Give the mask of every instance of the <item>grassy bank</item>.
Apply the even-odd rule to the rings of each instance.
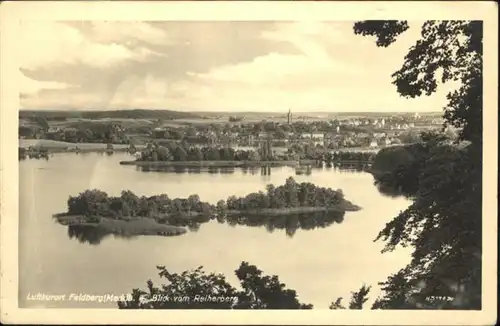
[[[34,147],[42,147],[48,149],[51,153],[62,152],[73,152],[77,151],[84,152],[102,152],[111,151],[107,149],[108,144],[104,143],[71,143],[67,142],[50,140],[46,139],[19,139],[19,147],[23,148]],[[113,144],[113,148],[112,151],[125,151],[131,146],[127,144]],[[138,150],[145,148],[145,146],[135,145]]]
[[[332,207],[321,207],[305,206],[301,207],[279,208],[251,209],[253,210],[230,210],[226,212],[229,215],[266,215],[271,216],[297,214],[307,213],[322,212],[334,212],[357,211],[362,208],[349,202],[345,203]]]
[[[62,213],[54,215],[54,217],[60,224],[70,226],[89,226],[97,228],[98,230],[106,233],[122,235],[126,236],[145,235],[170,236],[183,234],[187,232],[185,228],[158,223],[154,219],[137,217],[130,220],[120,220],[100,217],[98,222],[93,223],[88,221],[89,218],[82,215],[70,215]]]

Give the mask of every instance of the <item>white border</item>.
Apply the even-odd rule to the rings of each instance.
[[[1,243],[1,323],[104,324],[314,324],[374,325],[378,324],[417,325],[431,324],[454,325],[493,325],[496,319],[496,297],[497,183],[497,127],[498,43],[498,6],[495,2],[411,1],[395,2],[239,2],[61,2],[5,2],[0,5],[1,67],[0,119]],[[199,310],[157,311],[147,310],[133,311],[94,309],[18,309],[18,218],[18,163],[17,159],[18,91],[15,70],[18,66],[15,60],[16,29],[20,20],[147,20],[151,21],[178,20],[331,20],[355,21],[365,19],[398,19],[415,20],[452,19],[475,19],[484,21],[484,112],[483,229],[483,311],[351,311],[347,310],[277,311],[213,311]]]

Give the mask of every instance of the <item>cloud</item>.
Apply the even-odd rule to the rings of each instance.
[[[280,87],[283,83],[288,81],[292,78],[301,78],[302,76],[320,73],[326,75],[338,72],[343,72],[350,71],[348,66],[334,61],[327,58],[303,55],[288,55],[277,53],[270,53],[270,54],[256,58],[250,62],[235,65],[231,65],[215,68],[206,74],[198,74],[199,77],[218,81],[235,82],[241,82],[255,84],[259,84],[263,86],[271,86]]]
[[[150,24],[142,22],[116,22],[96,21],[91,23],[91,27],[87,37],[93,41],[101,43],[114,43],[112,42],[123,43],[129,46],[133,45],[137,41],[160,45],[164,45],[172,42],[165,30],[155,27]]]
[[[103,68],[118,64],[128,60],[144,60],[153,55],[158,55],[154,52],[145,48],[139,48],[133,51],[121,44],[115,43],[104,44],[92,41],[87,38],[78,30],[66,24],[57,22],[21,22],[18,49],[20,64],[21,68],[34,69],[50,66],[61,66],[71,64],[75,64],[93,66]]]
[[[24,108],[72,108],[95,109],[146,108],[165,108],[181,110],[236,110],[269,111],[279,110],[356,111],[382,110],[391,111],[424,110],[439,110],[443,106],[445,90],[429,98],[405,100],[400,97],[391,81],[391,74],[400,67],[406,53],[419,36],[418,23],[389,48],[378,48],[370,37],[354,35],[351,22],[306,22],[81,22],[61,23],[33,22],[25,24],[21,44],[23,48],[22,71],[31,81],[24,86],[33,90],[20,101]]]
[[[340,34],[335,32],[334,28],[324,23],[308,22],[284,23],[277,24],[274,30],[262,31],[260,38],[277,42],[288,42],[298,50],[299,54],[281,53],[273,52],[256,58],[248,62],[217,67],[205,74],[198,74],[200,78],[229,82],[259,84],[267,86],[282,88],[291,83],[305,79],[311,81],[309,77],[323,75],[323,80],[332,79],[335,75],[354,73],[362,68],[352,64],[340,57],[336,57],[331,55],[317,37],[325,34],[333,37]],[[317,84],[308,84],[313,87],[317,87]]]
[[[48,89],[65,89],[71,86],[65,83],[53,82],[49,82],[39,81],[26,77],[22,73],[18,71],[17,77],[17,81],[21,87],[20,86],[19,92],[25,96],[33,96],[38,94],[41,90]]]

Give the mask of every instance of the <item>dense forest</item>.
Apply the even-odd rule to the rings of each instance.
[[[177,215],[197,213],[210,216],[213,211],[213,206],[207,203],[200,201],[199,195],[192,195],[187,198],[179,198],[171,199],[165,194],[150,197],[142,196],[140,197],[128,190],[123,191],[119,197],[113,197],[102,191],[95,189],[85,191],[76,196],[70,196],[67,202],[69,215],[83,215],[92,218],[106,217],[116,219],[128,219],[131,217],[149,217],[159,219],[163,216],[173,216]]]
[[[188,145],[187,143],[183,142],[179,143],[173,142],[168,142],[165,146],[156,144],[148,144],[147,148],[141,152],[141,156],[136,159],[139,161],[193,161],[260,161],[260,156],[258,152],[254,150],[238,150],[228,147],[223,147],[219,148],[211,146],[200,147]]]
[[[70,110],[66,111],[62,110],[45,111],[19,110],[19,119],[28,119],[36,117],[51,120],[59,120],[73,118],[96,119],[112,118],[121,119],[161,119],[165,120],[180,119],[199,118],[199,116],[192,113],[168,110],[157,110],[135,109],[130,110],[114,110],[92,111],[86,111]]]
[[[482,152],[482,90],[483,23],[479,21],[433,21],[423,23],[420,39],[408,51],[402,67],[392,75],[397,92],[404,97],[414,98],[424,94],[432,95],[438,87],[438,75],[441,82],[456,81],[461,83],[460,88],[447,94],[448,103],[444,108],[445,123],[459,129],[459,136],[451,146],[437,137],[428,137],[421,140],[424,144],[393,150],[403,163],[391,165],[389,160],[380,156],[374,160],[387,179],[378,182],[390,183],[413,199],[413,203],[390,221],[375,239],[385,241],[384,251],[391,251],[400,246],[413,248],[412,259],[408,265],[379,284],[384,292],[375,301],[371,309],[467,309],[480,310],[482,306]],[[222,281],[186,271],[177,278],[169,278],[170,284],[160,289],[148,283],[149,291],[143,291],[146,298],[151,298],[153,293],[193,295],[193,292],[180,289],[195,289],[196,293],[209,291]],[[375,37],[377,46],[386,47],[395,42],[400,35],[409,29],[408,21],[363,21],[354,23],[354,34]],[[263,299],[259,295],[263,283],[261,274],[256,273],[245,287],[252,296],[252,303],[245,308],[266,308],[283,302],[282,306],[292,309],[300,307],[296,301],[282,301],[281,294],[287,291],[282,284],[266,291]],[[372,287],[363,285],[358,292],[353,292],[349,308],[362,309]],[[130,304],[129,308],[172,308],[167,305]],[[342,298],[338,298],[330,305],[330,309],[343,309]],[[432,301],[429,297],[452,296],[452,302]],[[182,287],[188,281],[189,287]],[[120,309],[126,307],[120,302]],[[259,305],[263,300],[267,304]]]
[[[163,216],[171,216],[186,214],[198,213],[209,216],[214,214],[225,215],[228,211],[235,210],[247,211],[257,209],[276,208],[280,209],[306,206],[311,207],[332,207],[336,205],[341,205],[346,203],[341,189],[335,190],[316,186],[310,183],[298,183],[290,176],[284,184],[276,187],[270,183],[267,187],[267,194],[262,192],[249,194],[245,197],[238,198],[231,196],[226,201],[220,200],[216,206],[201,201],[198,195],[192,195],[187,198],[180,198],[170,199],[167,194],[162,194],[148,197],[144,196],[140,197],[128,190],[123,191],[119,197],[113,197],[102,191],[96,189],[84,191],[76,196],[70,196],[67,202],[68,209],[67,214],[72,215],[81,215],[89,217],[106,217],[116,219],[126,219],[130,217],[152,217],[158,219]]]
[[[187,161],[260,161],[262,158],[258,150],[236,150],[230,147],[224,147],[206,146],[202,147],[189,145],[187,142],[178,142],[171,141],[161,144],[157,143],[149,144],[137,159],[139,161],[149,161],[153,162],[162,161],[174,161],[178,162]],[[300,159],[322,161],[328,163],[332,163],[346,161],[353,161],[371,163],[376,153],[347,151],[339,151],[331,152],[320,146],[312,146],[295,144],[289,148],[287,152],[282,154],[271,153],[270,159],[274,161],[291,161]]]
[[[311,183],[297,183],[292,177],[288,177],[284,185],[276,186],[270,184],[266,186],[266,193],[262,192],[251,193],[244,197],[231,196],[225,201],[221,200],[217,204],[218,211],[234,210],[239,211],[266,209],[279,209],[303,207],[325,207],[325,208],[337,206],[345,203],[344,195],[341,189],[336,190],[317,186]]]

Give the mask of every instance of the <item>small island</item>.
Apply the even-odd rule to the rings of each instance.
[[[304,182],[298,184],[291,176],[284,182],[286,184],[276,187],[270,183],[266,188],[266,193],[262,192],[251,193],[244,197],[231,196],[225,201],[222,200],[217,203],[217,212],[226,215],[284,215],[300,213],[323,212],[334,211],[339,212],[356,211],[362,209],[345,199],[341,189],[335,190],[317,186],[311,183]]]
[[[57,222],[70,228],[72,234],[90,233],[102,236],[109,234],[127,237],[143,235],[171,236],[185,234],[188,230],[195,231],[203,224],[215,219],[221,223],[227,223],[231,225],[264,226],[269,229],[286,228],[288,233],[299,228],[308,229],[327,226],[335,222],[340,223],[343,219],[345,212],[362,209],[345,199],[342,190],[333,190],[329,188],[319,187],[311,183],[298,183],[290,176],[283,185],[277,186],[269,184],[264,192],[251,193],[244,197],[231,196],[226,200],[220,200],[215,206],[201,201],[198,195],[192,195],[187,198],[170,198],[165,194],[147,197],[140,197],[127,190],[117,197],[113,197],[100,190],[88,190],[68,199],[68,212],[53,215]]]
[[[64,213],[55,214],[54,217],[60,224],[75,227],[96,228],[101,232],[126,236],[147,235],[169,236],[182,234],[187,232],[186,227],[196,227],[196,224],[210,220],[213,208],[210,204],[201,202],[196,194],[185,199],[179,198],[171,199],[165,194],[148,197],[144,196],[140,197],[127,190],[122,192],[119,197],[112,197],[100,190],[92,189],[81,193],[77,196],[70,196],[67,203],[68,211]]]

